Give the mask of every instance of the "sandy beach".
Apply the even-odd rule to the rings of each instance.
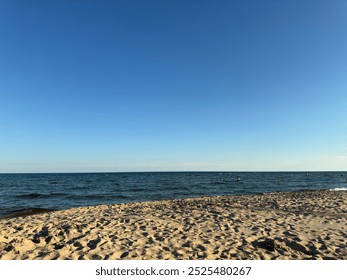
[[[112,205],[103,205],[70,209],[21,217],[9,218],[0,220],[0,259],[71,259],[75,260],[92,259],[150,259],[154,260],[171,259],[215,259],[347,259],[347,191],[302,191],[300,192],[267,194],[247,196],[223,196]]]

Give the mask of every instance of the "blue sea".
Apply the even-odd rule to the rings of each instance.
[[[332,190],[347,190],[347,172],[220,172],[141,172],[137,173],[98,173],[64,174],[0,174],[0,217],[23,212],[34,209],[51,210],[58,210],[76,207],[103,204],[112,204],[182,198],[227,195],[239,195],[274,192],[282,192],[317,189]]]

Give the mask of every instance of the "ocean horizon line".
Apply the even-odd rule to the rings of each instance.
[[[26,172],[1,172],[0,170],[0,175],[13,174],[104,174],[127,173],[295,173],[308,173],[331,172],[347,172],[347,170],[163,170],[153,170],[149,171],[60,171],[62,172],[54,171],[48,171]]]

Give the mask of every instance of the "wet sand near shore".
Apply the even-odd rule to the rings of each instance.
[[[104,205],[76,208],[21,217],[8,218],[0,220],[0,259],[71,259],[75,260],[90,259],[98,260],[109,259],[149,259],[153,260],[176,259],[185,260],[194,259],[293,259],[347,259],[347,191],[301,191],[299,192],[263,194],[259,195],[210,197],[111,205]]]

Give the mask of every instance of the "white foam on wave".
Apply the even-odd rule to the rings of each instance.
[[[347,188],[345,187],[340,187],[342,188],[338,188],[330,189],[330,191],[347,191]]]

